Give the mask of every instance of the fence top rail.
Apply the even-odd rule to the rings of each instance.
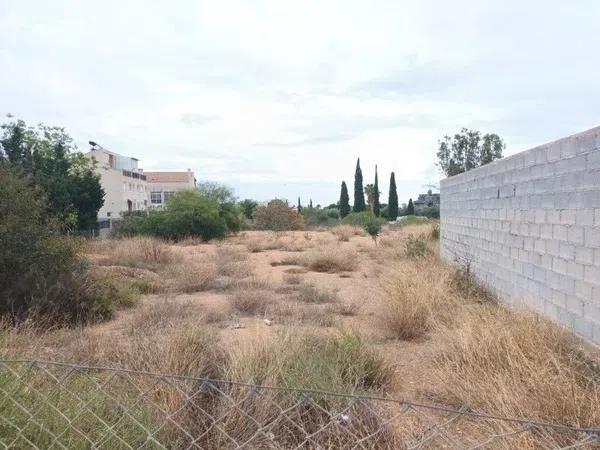
[[[182,375],[151,372],[124,368],[93,365],[85,365],[63,362],[49,361],[30,359],[0,359],[0,365],[27,365],[34,369],[43,366],[51,366],[69,368],[75,371],[81,371],[123,373],[143,376],[160,379],[185,380],[205,383],[209,385],[220,385],[241,386],[249,388],[257,392],[261,390],[296,392],[308,395],[320,395],[357,400],[384,402],[397,405],[404,408],[424,409],[428,410],[446,412],[478,419],[517,423],[526,428],[544,428],[567,432],[578,432],[587,434],[600,441],[600,425],[591,427],[577,427],[563,424],[540,421],[523,418],[498,415],[479,411],[468,405],[462,405],[458,408],[429,403],[420,402],[411,400],[356,393],[341,393],[309,388],[262,385],[248,382]]]

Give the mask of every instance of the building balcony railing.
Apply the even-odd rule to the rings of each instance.
[[[140,179],[145,181],[146,180],[146,176],[142,174],[135,172],[124,170],[122,170],[123,175],[131,178]]]

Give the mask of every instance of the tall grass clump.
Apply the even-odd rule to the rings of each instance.
[[[181,259],[170,247],[165,241],[157,238],[144,236],[118,239],[111,239],[92,246],[92,251],[98,251],[103,255],[99,260],[99,264],[133,267],[151,269],[156,269],[177,262]]]
[[[436,374],[441,382],[443,395],[447,401],[472,405],[499,415],[523,417],[581,427],[597,426],[600,421],[600,370],[597,364],[582,352],[575,337],[567,331],[531,312],[514,312],[495,305],[485,305],[470,311],[460,326],[447,331],[446,338],[447,344],[437,362]]]
[[[452,319],[454,314],[457,310],[457,302],[455,297],[448,288],[451,278],[451,270],[439,263],[433,257],[425,258],[418,262],[407,260],[400,262],[382,278],[382,286],[383,300],[381,314],[382,325],[389,337],[407,340],[422,338],[438,324],[448,324]]]
[[[351,333],[335,335],[293,333],[279,336],[275,339],[263,338],[253,339],[252,344],[238,347],[232,351],[231,362],[227,376],[231,379],[246,380],[252,383],[294,388],[300,388],[349,393],[379,393],[391,375],[390,369],[383,358],[359,335]],[[242,412],[230,415],[224,426],[229,430],[235,430],[238,437],[251,437],[259,425],[268,424],[275,441],[287,448],[298,447],[311,433],[326,430],[315,435],[311,443],[323,448],[352,446],[359,439],[381,429],[384,418],[365,405],[355,402],[351,399],[317,394],[307,394],[294,390],[260,390],[260,396],[254,396],[252,402],[243,401],[246,392],[246,388],[232,388],[230,392],[234,400],[240,403]],[[325,426],[332,422],[328,411],[338,411],[345,410],[351,419],[352,434],[345,427]],[[390,429],[385,428],[378,437],[377,441],[380,446],[393,447],[394,437]],[[279,407],[286,412],[285,417],[281,416]],[[278,405],[277,409],[270,407],[274,402]],[[293,428],[288,423],[295,423]]]

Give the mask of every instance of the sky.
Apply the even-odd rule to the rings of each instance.
[[[382,204],[387,202],[389,173],[394,170],[401,204],[438,183],[441,177],[435,165],[438,139],[466,127],[501,135],[507,144],[505,156],[600,124],[600,4],[597,0],[409,1],[260,1],[129,1],[0,0],[0,121],[8,113],[31,124],[42,122],[65,127],[82,151],[87,151],[89,139],[118,153],[139,158],[144,169],[194,170],[197,179],[222,182],[234,187],[237,197],[264,200],[276,197],[325,205],[338,201],[341,180],[346,180],[351,194],[356,160],[360,156],[365,183],[373,182],[374,168],[378,164]]]

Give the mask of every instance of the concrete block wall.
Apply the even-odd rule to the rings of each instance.
[[[537,147],[441,181],[441,226],[440,245],[442,257],[448,261],[469,264],[473,274],[510,306],[524,305],[542,313],[587,339],[600,345],[600,126],[588,131]]]

